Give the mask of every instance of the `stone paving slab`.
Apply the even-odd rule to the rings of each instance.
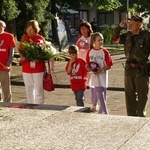
[[[91,114],[66,111],[61,111],[29,109],[3,108],[0,112],[4,115],[0,117],[0,130],[1,132],[0,149],[5,150],[3,149],[12,150],[16,149],[27,150],[72,150],[94,150],[98,149],[103,150],[114,150],[131,149],[135,148],[141,150],[146,150],[150,145],[148,141],[149,137],[149,134],[144,134],[149,131],[149,122],[150,118],[145,118],[121,116]],[[145,147],[141,146],[145,145]]]
[[[149,135],[150,131],[150,120],[146,120],[148,121],[144,123],[146,124],[142,124],[144,125],[140,128],[139,129],[135,134],[135,135],[132,136],[131,139],[126,142],[120,149],[121,150],[125,150],[129,149],[130,146],[130,149],[139,150],[149,150],[150,148],[150,142],[149,144],[150,138],[150,133]]]

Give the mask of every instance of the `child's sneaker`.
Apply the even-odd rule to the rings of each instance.
[[[92,106],[91,108],[91,112],[95,112],[96,110],[96,106]]]

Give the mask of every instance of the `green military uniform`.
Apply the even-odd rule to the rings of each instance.
[[[145,109],[146,103],[148,99],[149,83],[150,65],[148,59],[150,52],[150,32],[146,30],[141,30],[139,34],[137,35],[133,35],[131,31],[129,31],[121,35],[120,36],[120,31],[123,29],[119,26],[115,28],[113,35],[113,40],[120,38],[119,43],[124,45],[124,49],[126,57],[125,74],[125,95],[126,101],[127,115],[132,116],[145,116],[146,114]]]

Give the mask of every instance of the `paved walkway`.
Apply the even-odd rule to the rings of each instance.
[[[54,77],[54,80],[56,87],[55,91],[49,93],[45,91],[45,103],[48,105],[33,105],[21,104],[26,102],[26,96],[22,78],[21,70],[21,66],[13,66],[12,77],[12,86],[13,102],[16,104],[6,104],[0,103],[0,126],[0,149],[3,150],[74,150],[143,150],[150,150],[150,141],[149,143],[150,135],[149,133],[150,129],[150,106],[148,100],[147,111],[147,117],[130,117],[126,116],[125,104],[124,102],[123,73],[122,62],[124,62],[124,54],[118,54],[112,55],[114,65],[110,71],[109,69],[109,86],[107,94],[107,104],[110,115],[103,115],[91,113],[79,113],[74,111],[84,109],[81,107],[75,107],[74,95],[73,94],[69,87],[69,78],[64,70],[66,62],[57,62],[55,66],[55,73],[57,77],[57,81]],[[85,105],[87,108],[91,106],[89,95],[89,91],[87,88]]]
[[[62,111],[51,109],[51,105],[49,109],[28,109],[6,108],[2,108],[0,111],[0,149],[3,150],[150,150],[150,143],[149,141],[150,137],[149,131],[150,133],[150,118],[129,117],[125,116],[102,115],[89,113],[82,113],[72,112],[63,107]]]

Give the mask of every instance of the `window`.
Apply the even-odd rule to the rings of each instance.
[[[108,13],[104,12],[106,13],[102,12],[104,13],[98,13],[98,21],[100,25],[100,26],[105,24],[109,24],[109,25],[113,24],[113,13]]]

